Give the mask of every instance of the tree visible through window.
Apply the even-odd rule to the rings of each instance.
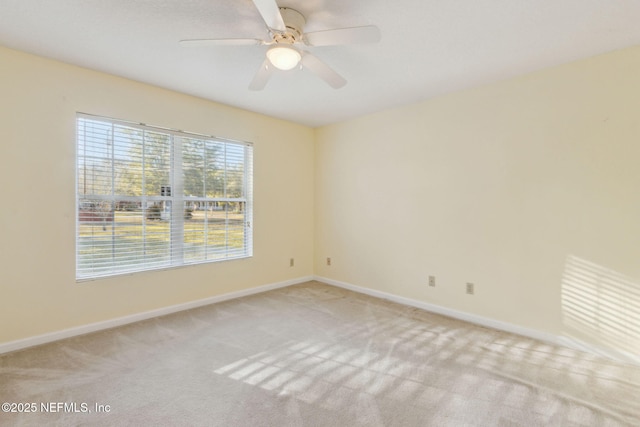
[[[252,145],[85,115],[77,115],[77,252],[76,275],[79,280],[136,271],[252,256],[251,218],[252,212]]]

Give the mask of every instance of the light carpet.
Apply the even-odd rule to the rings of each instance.
[[[478,326],[316,282],[311,282],[237,299],[11,353],[0,357],[0,401],[26,405],[36,404],[36,410],[29,413],[0,412],[0,425],[235,426],[640,426],[640,367]]]

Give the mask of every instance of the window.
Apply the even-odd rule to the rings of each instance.
[[[252,256],[252,145],[92,116],[79,114],[77,118],[77,192],[76,276],[79,280],[153,269]]]

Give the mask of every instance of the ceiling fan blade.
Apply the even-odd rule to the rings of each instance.
[[[258,91],[263,89],[271,76],[274,70],[274,68],[267,58],[265,60],[249,85],[249,89],[254,91]]]
[[[283,32],[287,30],[284,22],[278,6],[275,0],[252,0],[266,24],[269,28]]]
[[[302,59],[302,63],[303,67],[307,68],[318,76],[333,88],[338,89],[344,86],[347,82],[344,78],[315,56],[309,53],[305,53]]]
[[[230,38],[225,39],[190,39],[180,40],[181,45],[197,47],[198,46],[242,46],[257,45],[264,44],[264,41],[259,39],[250,39]]]
[[[306,33],[304,36],[304,40],[307,45],[314,46],[323,46],[349,44],[366,43],[374,43],[380,41],[381,35],[379,28],[373,25],[365,26],[337,29]]]

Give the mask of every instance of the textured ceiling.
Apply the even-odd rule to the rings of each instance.
[[[347,85],[336,91],[307,70],[280,72],[273,76],[263,91],[248,91],[248,86],[264,58],[265,46],[212,47],[183,47],[178,40],[193,38],[269,38],[265,26],[252,0],[0,0],[0,45],[105,72],[315,127],[368,113],[491,82],[610,51],[640,44],[640,0],[397,0],[279,0],[279,5],[299,10],[307,19],[306,31],[375,24],[381,29],[382,41],[377,44],[307,48],[348,80]]]

